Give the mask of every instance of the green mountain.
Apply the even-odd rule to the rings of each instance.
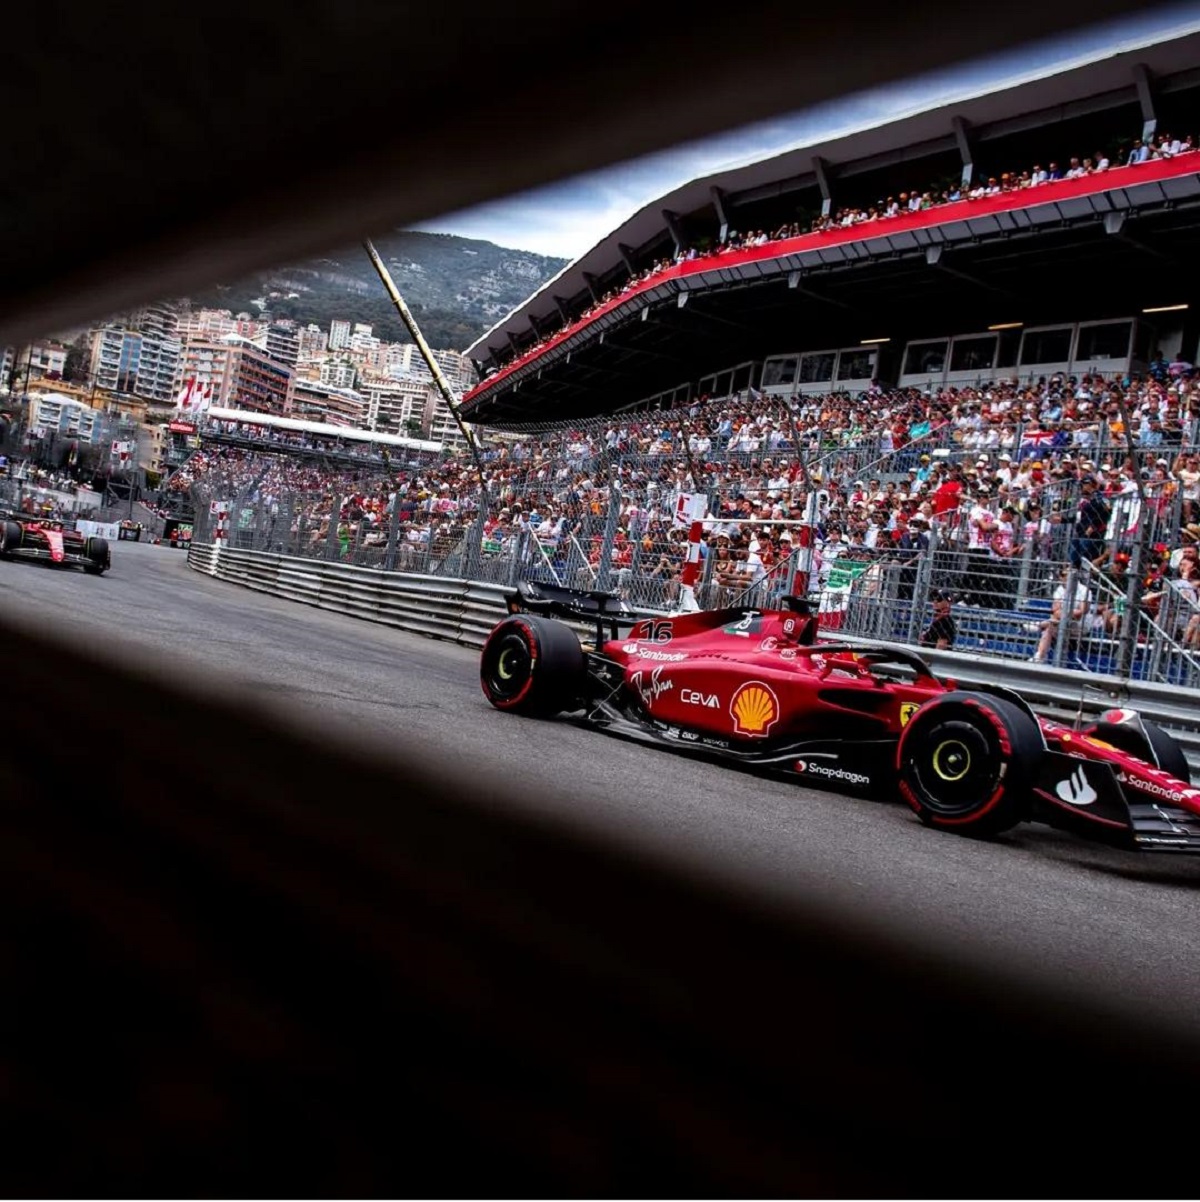
[[[398,231],[373,242],[428,344],[435,349],[462,350],[563,268],[568,260],[500,247],[490,242],[434,233]],[[313,323],[326,330],[334,318],[371,325],[374,335],[386,341],[412,341],[361,244],[336,254],[265,272],[188,297],[193,308],[208,307],[292,319],[304,325]]]

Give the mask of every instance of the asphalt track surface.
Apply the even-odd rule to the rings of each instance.
[[[778,907],[829,907],[845,919],[883,926],[892,949],[920,964],[954,963],[1032,984],[1070,1011],[1136,1010],[1192,1039],[1200,1035],[1200,858],[1130,853],[1092,845],[1048,828],[1028,825],[986,844],[928,830],[902,805],[859,800],[696,760],[577,728],[566,721],[536,722],[498,713],[485,702],[478,683],[477,652],[270,597],[189,570],[183,550],[122,542],[113,547],[113,571],[101,578],[32,563],[0,562],[0,607],[15,622],[53,631],[84,650],[160,673],[199,690],[225,691],[317,739],[349,739],[403,760],[412,748],[444,765],[446,784],[492,809],[516,808],[634,849],[640,854]],[[229,731],[180,731],[182,748],[210,756],[240,733]],[[86,730],[88,707],[104,699],[63,698],[62,713]],[[129,714],[131,736],[137,737],[138,715]]]

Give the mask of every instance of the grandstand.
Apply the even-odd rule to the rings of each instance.
[[[938,386],[1097,372],[1120,377],[1145,370],[1156,352],[1194,359],[1200,327],[1180,282],[1200,260],[1200,156],[1190,151],[1200,85],[1200,32],[1118,48],[1106,56],[693,181],[644,207],[468,348],[483,381],[464,397],[464,416],[484,426],[519,428],[755,387],[790,393],[861,392],[872,384]],[[1130,149],[1166,140],[1167,154],[1126,166]],[[1065,178],[1037,184],[1034,173],[1057,164]]]
[[[483,429],[505,432],[476,465],[455,454],[366,461],[304,422],[213,410],[204,437],[210,449],[171,484],[194,495],[200,521],[213,496],[236,498],[234,546],[510,583],[523,577],[616,591],[639,607],[667,612],[677,603],[684,546],[676,507],[702,493],[714,523],[704,531],[699,603],[766,605],[797,591],[818,602],[823,626],[853,636],[919,644],[935,592],[954,601],[955,649],[1101,674],[1200,686],[1200,373],[1195,366],[1200,327],[1185,282],[1200,250],[1200,154],[1185,120],[1200,95],[1200,32],[1190,32],[819,144],[688,184],[640,211],[471,347],[483,381],[464,398],[464,415]],[[1054,599],[1080,591],[1087,608],[1077,623],[1055,621]],[[310,461],[303,470],[267,460],[282,453]]]

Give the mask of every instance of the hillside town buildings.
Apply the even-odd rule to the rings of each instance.
[[[101,438],[108,427],[99,415],[124,414],[139,423],[137,463],[148,472],[163,472],[171,424],[187,426],[203,407],[235,408],[442,442],[450,447],[463,441],[456,422],[416,345],[385,342],[368,325],[335,318],[327,331],[315,325],[219,310],[158,304],[144,307],[62,340],[44,339],[27,346],[0,348],[0,408],[7,396],[25,401],[27,422],[36,409],[39,422],[86,442]],[[469,359],[454,350],[437,350],[433,353],[444,377],[458,397],[473,385],[476,374]],[[73,347],[83,351],[71,375],[74,386],[64,384]]]

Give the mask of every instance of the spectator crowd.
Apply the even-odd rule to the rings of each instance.
[[[568,584],[617,586],[643,604],[671,605],[677,597],[688,529],[676,516],[681,499],[703,492],[714,520],[703,532],[705,604],[723,603],[765,580],[781,584],[802,564],[814,595],[837,586],[874,562],[905,565],[900,588],[909,594],[926,551],[955,552],[960,568],[937,584],[957,606],[1004,608],[1014,601],[1020,557],[1042,566],[1047,599],[1056,582],[1051,563],[1091,569],[1122,590],[1143,528],[1152,532],[1149,561],[1140,563],[1146,611],[1195,597],[1172,584],[1188,574],[1200,532],[1200,375],[1190,363],[1158,357],[1144,376],[1118,380],[1097,375],[930,390],[873,388],[861,396],[770,397],[752,390],[733,397],[699,399],[685,409],[641,414],[484,445],[480,470],[466,452],[415,465],[322,463],[265,445],[257,450],[208,445],[171,479],[170,489],[234,499],[264,515],[281,542],[306,554],[337,542],[341,554],[369,558],[387,546],[394,511],[396,567],[432,570],[478,530],[481,564],[521,562],[522,570],[549,571]],[[1175,634],[1193,648],[1200,633],[1190,608],[1182,605]],[[1097,616],[1108,626],[1119,616],[1115,607]]]

